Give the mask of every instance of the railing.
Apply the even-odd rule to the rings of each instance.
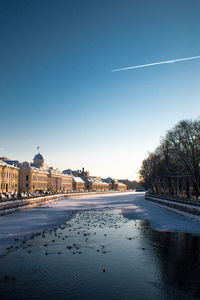
[[[200,201],[198,200],[192,199],[194,198],[189,198],[177,196],[170,195],[158,194],[154,194],[147,192],[146,195],[146,197],[156,198],[160,199],[167,200],[174,202],[178,202],[192,205],[200,206]]]

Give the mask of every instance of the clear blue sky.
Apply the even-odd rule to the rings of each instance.
[[[107,177],[135,179],[142,160],[158,145],[161,137],[181,119],[197,119],[200,115],[200,60],[195,60],[111,73],[112,69],[173,59],[200,55],[200,20],[199,16],[200,2],[196,0],[137,0],[100,0],[82,0],[76,1],[58,0],[6,0],[0,2],[0,148],[0,153],[14,159],[31,161],[36,152],[36,147],[40,146],[47,164],[62,169],[70,168],[75,169],[85,166],[92,174]]]

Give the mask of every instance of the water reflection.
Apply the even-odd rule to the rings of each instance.
[[[33,235],[31,239],[15,241],[6,256],[0,258],[0,287],[2,299],[114,299],[132,299],[136,300],[149,299],[196,299],[199,295],[199,277],[200,273],[199,260],[199,236],[192,236],[191,234],[158,232],[149,228],[147,221],[131,220],[125,217],[118,211],[76,211],[72,219],[63,224],[48,231],[44,230],[41,234]]]
[[[152,244],[153,248],[152,254],[154,254],[158,260],[158,264],[161,270],[162,281],[171,286],[178,289],[182,290],[187,293],[190,293],[197,297],[200,297],[200,236],[187,233],[182,233],[160,232],[152,231],[151,235],[146,235],[146,238],[150,240]]]

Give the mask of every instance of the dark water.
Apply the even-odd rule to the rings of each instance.
[[[200,236],[183,233],[158,232],[151,229],[146,221],[129,220],[117,211],[81,211],[74,213],[71,220],[47,232],[44,231],[28,240],[16,241],[6,255],[0,257],[0,299],[90,299],[94,300],[103,299],[132,299],[136,300],[151,299],[200,299]]]

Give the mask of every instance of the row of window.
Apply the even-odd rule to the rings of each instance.
[[[5,177],[4,178],[16,179],[16,181],[19,177],[17,172],[8,171],[4,171],[4,173],[2,168],[0,175],[1,175],[1,178]]]
[[[14,191],[12,190],[17,190],[18,186],[18,184],[11,184],[5,183],[1,183],[0,185],[0,189],[3,190],[9,191],[11,190]]]
[[[48,177],[46,176],[35,176],[35,174],[33,177],[33,181],[39,181],[37,180],[42,181],[47,181],[48,179]],[[28,176],[28,175],[27,174],[27,176]]]

